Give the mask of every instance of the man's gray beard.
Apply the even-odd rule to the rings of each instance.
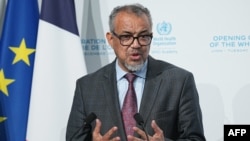
[[[133,65],[133,66],[126,63],[125,64],[125,65],[129,71],[135,72],[141,70],[144,64],[144,63],[139,64],[137,65]]]

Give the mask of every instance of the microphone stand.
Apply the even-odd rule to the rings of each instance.
[[[145,126],[144,121],[142,117],[139,113],[136,113],[134,116],[134,118],[138,124],[142,127],[142,129],[144,132],[146,136],[147,140],[148,141],[149,141],[149,139],[147,131],[145,130]]]

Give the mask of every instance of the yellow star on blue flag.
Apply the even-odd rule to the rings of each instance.
[[[30,98],[32,79],[34,62],[36,43],[38,26],[39,16],[38,4],[37,0],[9,0],[7,3],[7,7],[5,12],[5,16],[0,42],[0,141],[26,141],[26,133],[27,127]]]
[[[13,80],[15,79],[9,79],[5,78],[4,72],[3,69],[0,69],[0,91],[2,91],[7,97],[8,95],[8,91],[7,86],[15,81]]]
[[[25,39],[22,39],[22,40],[19,46],[17,47],[10,47],[11,51],[13,51],[15,53],[15,57],[13,61],[13,64],[17,63],[17,62],[22,60],[23,61],[29,66],[30,66],[29,55],[35,52],[35,49],[33,49],[27,48],[26,44]]]
[[[6,120],[8,118],[4,117],[0,117],[0,123]]]

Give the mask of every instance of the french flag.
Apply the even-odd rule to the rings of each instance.
[[[28,122],[27,137],[27,141],[60,141],[65,140],[65,135],[67,123],[73,99],[76,79],[86,74],[86,68],[80,39],[77,26],[74,0],[43,0],[42,3],[41,13],[39,23],[35,61],[32,86],[31,95],[30,110]]]

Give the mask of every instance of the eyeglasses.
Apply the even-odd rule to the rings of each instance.
[[[135,37],[132,35],[118,35],[114,32],[112,30],[112,34],[117,37],[120,40],[120,44],[124,46],[128,46],[132,45],[135,39],[137,39],[137,40],[139,44],[139,45],[144,46],[146,46],[150,44],[152,40],[152,33],[150,34],[144,35],[140,35],[136,37]]]

